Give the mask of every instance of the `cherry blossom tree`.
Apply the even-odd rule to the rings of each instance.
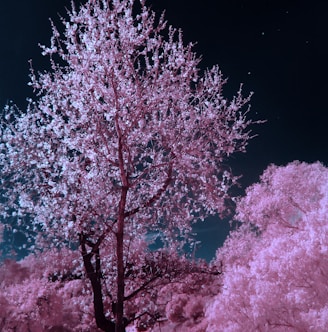
[[[206,311],[207,331],[328,331],[328,289],[327,285],[328,269],[328,224],[327,220],[328,200],[328,169],[318,162],[313,164],[294,162],[284,166],[270,166],[263,174],[260,182],[248,188],[245,196],[237,205],[237,219],[243,222],[241,228],[233,232],[222,249],[218,249],[217,260],[223,263],[224,271],[222,281],[222,290],[212,301]]]
[[[192,222],[224,211],[225,200],[229,197],[229,189],[237,180],[222,163],[233,153],[244,150],[250,136],[248,128],[252,121],[246,119],[247,110],[242,110],[250,97],[244,98],[240,89],[230,101],[223,97],[222,91],[225,81],[217,65],[203,73],[198,68],[200,60],[192,50],[192,44],[184,45],[181,32],[167,25],[163,16],[157,17],[146,5],[144,0],[89,0],[78,9],[73,5],[67,19],[63,18],[64,32],[60,33],[54,25],[50,46],[42,46],[44,55],[50,56],[51,70],[38,73],[31,70],[31,85],[37,93],[38,99],[30,102],[27,110],[23,112],[7,105],[1,117],[0,161],[2,194],[0,201],[5,229],[15,231],[23,229],[31,250],[36,246],[46,248],[65,246],[79,247],[84,267],[92,289],[96,324],[101,330],[121,332],[130,321],[124,311],[124,304],[152,283],[147,279],[133,289],[125,283],[131,270],[141,271],[147,261],[149,239],[154,233],[162,246],[178,252],[189,242]],[[111,310],[104,309],[104,276],[116,282],[109,282],[110,289],[105,296],[111,301]]]

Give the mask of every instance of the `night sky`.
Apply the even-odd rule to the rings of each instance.
[[[243,82],[245,94],[254,90],[249,117],[255,120],[259,119],[268,120],[265,124],[254,126],[251,130],[259,136],[250,141],[247,153],[234,156],[228,163],[236,174],[243,174],[240,192],[249,185],[257,181],[260,175],[269,164],[283,165],[294,160],[313,162],[319,160],[328,166],[328,131],[326,127],[328,118],[326,97],[328,99],[328,49],[327,44],[328,22],[328,2],[324,0],[318,1],[258,0],[148,0],[156,12],[166,9],[166,17],[170,24],[183,30],[185,42],[197,42],[195,50],[202,58],[201,67],[205,68],[217,64],[229,80],[224,94],[229,97],[239,88],[239,84]],[[25,97],[33,97],[33,91],[27,86],[29,69],[28,59],[33,59],[33,67],[37,70],[48,69],[48,62],[41,55],[38,43],[48,44],[51,34],[49,16],[59,25],[58,13],[65,16],[65,6],[70,7],[70,0],[17,0],[12,2],[0,1],[0,42],[1,46],[0,63],[0,107],[3,108],[7,101],[12,100],[22,108],[26,105]],[[199,238],[204,242],[197,255],[208,258],[213,255],[216,247],[222,242],[228,228],[226,223],[216,223],[212,219],[204,225],[198,226]]]

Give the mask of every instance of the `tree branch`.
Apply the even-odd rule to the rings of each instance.
[[[141,291],[143,290],[150,284],[157,279],[161,277],[161,275],[156,275],[154,276],[143,284],[143,285],[138,288],[130,294],[129,295],[124,297],[124,301],[130,300],[131,299],[135,296]]]
[[[139,212],[142,208],[146,208],[151,206],[154,202],[156,202],[165,191],[169,185],[172,179],[173,164],[171,161],[169,164],[169,168],[167,177],[163,185],[156,193],[156,194],[151,197],[143,206],[139,207],[136,208],[129,211],[125,212],[124,217],[129,217]]]

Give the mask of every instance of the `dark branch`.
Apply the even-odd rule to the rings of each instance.
[[[158,200],[165,191],[169,185],[172,179],[173,162],[170,162],[167,177],[163,185],[156,193],[156,194],[151,197],[143,206],[139,207],[136,208],[129,211],[125,212],[124,217],[129,217],[139,212],[142,208],[146,208],[151,206],[152,204]]]

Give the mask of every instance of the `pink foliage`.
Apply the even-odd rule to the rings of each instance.
[[[305,216],[313,212],[317,215],[325,206],[326,189],[328,177],[325,167],[321,163],[308,164],[295,161],[283,167],[278,167],[273,165],[269,166],[261,177],[261,182],[250,187],[247,191],[246,197],[241,200],[238,206],[238,211],[237,218],[242,221],[254,224],[262,230],[272,227],[276,231],[297,226],[306,222]]]
[[[246,224],[239,230],[232,233],[222,249],[218,250],[217,259],[224,262],[224,271],[222,292],[216,296],[206,312],[208,331],[319,331],[323,332],[328,330],[328,289],[327,285],[328,269],[328,224],[327,220],[328,196],[328,169],[319,163],[311,164],[293,162],[284,167],[271,166],[264,172],[260,182],[248,188],[246,196],[239,203],[237,217]],[[254,232],[254,226],[258,228],[257,233]]]
[[[207,304],[212,301],[213,296],[219,293],[222,285],[221,272],[221,267],[219,268],[213,265],[210,269],[204,262],[199,262],[198,269],[186,275],[163,287],[159,293],[160,302],[166,303],[165,310],[165,326],[172,331],[181,331],[204,332],[205,323],[204,318]]]
[[[61,252],[52,251],[30,256],[20,262],[5,261],[0,268],[0,285],[1,289],[0,298],[1,307],[0,312],[0,327],[1,331],[49,331],[88,331],[92,328],[96,330],[92,309],[91,292],[84,280],[80,277],[81,269],[72,263],[76,258],[77,253],[65,250]]]
[[[173,296],[173,297],[166,307],[166,317],[171,321],[177,323],[183,323],[187,321],[189,324],[194,325],[200,321],[201,321],[204,315],[204,306],[205,298],[200,295],[196,295],[192,296],[185,294],[178,294]]]

